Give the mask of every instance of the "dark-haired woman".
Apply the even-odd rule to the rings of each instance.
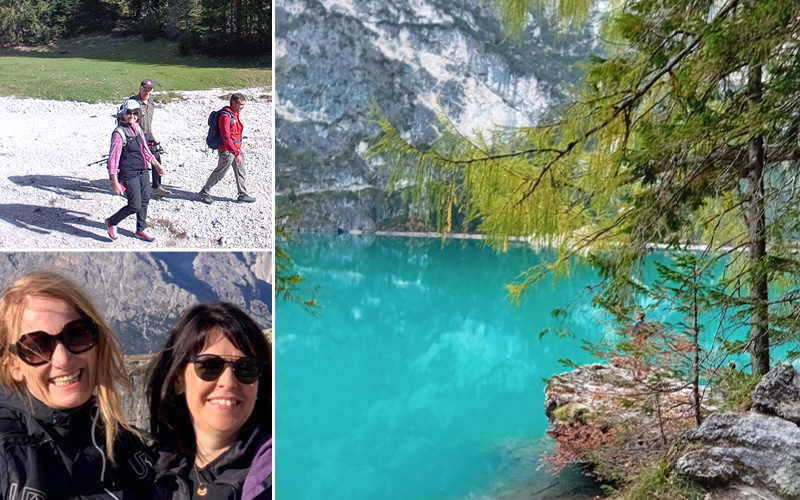
[[[159,448],[156,483],[156,499],[266,500],[271,498],[272,452],[271,427],[271,390],[270,349],[265,335],[254,321],[237,306],[228,303],[199,304],[186,312],[172,330],[164,347],[154,360],[150,371],[148,387],[152,433]]]
[[[0,498],[13,500],[22,499],[104,499],[135,500],[152,498],[154,473],[149,452],[136,432],[123,418],[115,387],[127,382],[118,341],[100,316],[86,294],[73,283],[56,274],[37,272],[19,278],[6,289],[0,301],[0,418]]]

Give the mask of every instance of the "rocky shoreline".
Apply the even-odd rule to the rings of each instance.
[[[646,383],[653,380],[653,371],[648,378],[637,377],[628,364],[607,365],[595,364],[579,367],[551,378],[546,385],[545,410],[551,425],[546,433],[556,441],[555,461],[559,463],[594,463],[596,474],[612,480],[635,477],[644,463],[657,459],[665,461],[672,476],[689,479],[705,488],[706,498],[715,500],[800,499],[800,373],[788,364],[777,365],[756,385],[750,410],[735,412],[716,412],[716,395],[709,394],[703,407],[708,414],[699,427],[694,427],[689,409],[690,393],[684,382],[663,376],[658,377],[663,398],[657,402],[647,396]]]

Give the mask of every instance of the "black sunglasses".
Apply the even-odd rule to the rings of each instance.
[[[265,362],[257,358],[251,357],[241,357],[234,360],[227,360],[220,356],[211,354],[205,354],[191,357],[187,359],[193,363],[196,375],[202,380],[209,382],[217,380],[223,372],[226,366],[232,365],[234,374],[237,380],[243,384],[251,384],[255,382],[260,378]]]
[[[56,336],[43,331],[31,332],[23,335],[10,347],[10,351],[27,364],[33,366],[39,366],[50,362],[56,348],[56,343],[60,342],[68,351],[74,354],[80,354],[91,349],[97,344],[99,335],[97,326],[94,321],[89,318],[83,318],[68,322]]]

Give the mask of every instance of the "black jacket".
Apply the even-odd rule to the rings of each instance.
[[[0,389],[0,498],[11,500],[79,500],[112,499],[125,500],[152,499],[154,473],[151,456],[140,439],[128,431],[122,430],[115,444],[116,465],[112,465],[105,452],[105,435],[94,399],[79,408],[63,411],[50,408],[35,399]]]
[[[245,425],[237,439],[231,447],[205,468],[207,482],[220,488],[228,498],[247,500],[258,500],[271,498],[272,461],[271,450],[272,442],[269,436],[269,431],[260,426]],[[194,462],[193,458],[175,453],[174,443],[160,449],[157,463],[156,492],[156,500],[188,500],[192,498],[188,481]],[[263,483],[254,496],[251,490],[243,494],[243,486],[250,471],[259,474],[258,481]],[[269,453],[263,453],[268,449]]]

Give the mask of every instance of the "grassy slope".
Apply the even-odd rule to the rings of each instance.
[[[248,63],[224,61],[199,56],[179,57],[176,43],[163,40],[146,42],[137,37],[90,36],[66,41],[44,48],[0,48],[0,95],[89,102],[118,101],[138,91],[139,83],[144,78],[154,79],[156,92],[175,90],[199,90],[215,88],[229,88],[234,89],[272,85],[272,69],[242,66]],[[252,61],[254,67],[264,61]]]

